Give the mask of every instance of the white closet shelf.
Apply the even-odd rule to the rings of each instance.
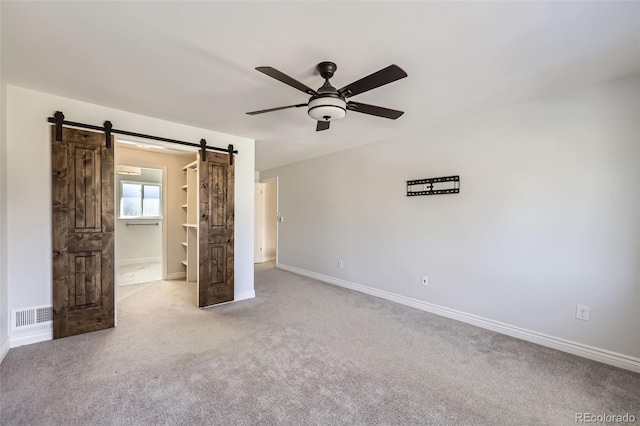
[[[182,167],[186,185],[182,186],[185,194],[184,202],[181,206],[183,213],[183,221],[182,226],[185,234],[181,243],[184,248],[185,259],[182,263],[186,268],[186,280],[190,282],[196,282],[198,274],[198,230],[199,226],[198,203],[198,180],[199,156],[195,155],[195,160]]]
[[[195,169],[197,167],[198,163],[198,161],[196,160],[191,163],[188,164],[181,169],[186,171],[188,168]]]

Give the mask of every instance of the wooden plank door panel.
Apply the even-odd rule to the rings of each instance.
[[[199,209],[200,213],[199,224],[199,266],[198,289],[198,305],[202,307],[234,300],[234,166],[229,164],[228,155],[208,152],[206,161],[200,161],[199,168]]]
[[[104,134],[75,129],[63,128],[63,141],[55,141],[55,129],[52,128],[52,196],[53,300],[53,317],[54,339],[106,328],[113,327],[114,323],[114,168],[113,150],[105,147]]]

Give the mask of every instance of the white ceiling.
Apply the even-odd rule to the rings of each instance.
[[[587,84],[637,72],[640,68],[640,2],[187,2],[2,2],[2,79],[7,83],[151,116],[256,139],[256,169],[261,170],[307,158],[410,133],[461,117]],[[393,63],[403,68],[410,77],[352,98],[358,101],[406,111],[405,115],[395,121],[349,112],[344,120],[332,123],[330,131],[315,132],[315,124],[301,107],[257,116],[244,115],[248,111],[306,102],[308,96],[254,70],[255,66],[273,66],[315,89],[323,83],[314,66],[325,59],[338,63],[338,70],[331,83],[338,88]]]

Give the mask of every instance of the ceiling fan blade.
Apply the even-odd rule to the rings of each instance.
[[[316,131],[320,131],[329,129],[330,125],[330,122],[328,121],[318,121],[317,124]]]
[[[290,108],[294,108],[301,107],[309,105],[305,103],[306,104],[299,104],[280,107],[273,108],[269,109],[254,111],[245,113],[248,115],[255,115],[269,112],[281,110]]]
[[[396,65],[394,64],[387,67],[361,79],[346,86],[338,90],[339,93],[346,97],[353,96],[387,84],[403,78],[407,77],[406,72]]]
[[[346,105],[348,110],[376,116],[395,120],[404,114],[405,112],[377,106],[350,101]]]
[[[265,74],[279,81],[297,89],[310,95],[317,95],[318,93],[314,90],[305,85],[289,76],[274,68],[270,67],[255,67],[256,70]]]

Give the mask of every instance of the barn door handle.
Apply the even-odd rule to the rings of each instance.
[[[202,214],[201,215],[202,220],[203,219],[207,219],[207,215],[204,213]]]
[[[227,241],[227,243],[230,243],[231,241],[230,237]]]

